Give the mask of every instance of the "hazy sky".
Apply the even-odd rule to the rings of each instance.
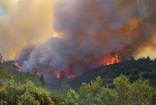
[[[89,35],[93,35],[95,34],[100,36],[103,33],[107,34],[110,30],[107,33],[104,28],[101,32],[101,28],[106,26],[106,20],[108,24],[108,27],[114,30],[122,26],[125,20],[127,20],[127,24],[129,24],[128,20],[129,18],[134,28],[138,28],[135,26],[135,22],[138,23],[142,21],[137,21],[139,16],[148,17],[149,15],[149,20],[153,21],[151,17],[155,17],[153,10],[155,10],[154,6],[155,2],[154,0],[149,0],[149,2],[142,0],[89,0],[91,1],[85,0],[0,0],[0,5],[2,9],[3,7],[4,13],[0,12],[0,53],[4,54],[5,59],[14,59],[18,56],[21,49],[29,45],[35,45],[43,43],[47,41],[50,37],[64,35],[71,38],[84,35],[85,33]],[[153,46],[149,45],[148,46],[140,47],[133,54],[136,58],[149,55],[154,58],[156,56],[153,52]],[[120,42],[121,40],[116,41],[116,45],[121,44]],[[123,43],[130,44],[133,42],[128,41]],[[153,26],[152,27],[148,24],[152,30]],[[114,35],[114,32],[109,36]],[[95,39],[99,39],[96,36]],[[122,44],[121,48],[123,47]],[[104,38],[99,38],[102,39]]]
[[[5,59],[14,59],[17,57],[18,53],[23,47],[28,45],[42,43],[46,41],[49,38],[53,36],[57,36],[52,27],[53,21],[53,5],[55,1],[55,0],[9,0],[0,0],[0,4],[1,8],[3,8],[4,12],[0,17],[0,53],[2,53]],[[1,9],[0,11],[2,11],[2,9]]]

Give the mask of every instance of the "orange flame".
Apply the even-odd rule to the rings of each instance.
[[[101,64],[105,65],[108,65],[121,62],[121,60],[119,58],[117,53],[115,53],[115,54],[112,58],[111,54],[107,54],[107,55],[103,57],[98,59],[98,63],[100,67]]]
[[[107,65],[114,64],[114,63],[118,63],[122,60],[119,60],[118,56],[117,52],[115,55],[116,56],[111,58],[111,62],[105,64]]]
[[[98,59],[97,62],[98,60],[97,67],[99,63],[99,67],[102,63],[104,65],[108,65],[116,63],[119,63],[121,61],[118,56],[118,53],[114,53],[116,54],[112,57],[112,55],[111,54],[107,54],[107,55],[103,57]],[[56,74],[58,75],[56,75],[57,79],[60,79],[61,77],[61,75],[67,79],[67,80],[72,79],[76,77],[77,77],[83,73],[76,74],[72,74],[70,73],[70,69],[71,69],[73,64],[69,64],[62,72]]]
[[[20,65],[16,62],[13,64],[19,68],[23,68],[20,66],[18,66]]]
[[[77,74],[79,75],[73,74],[71,74],[69,73],[70,67],[73,65],[71,64],[69,65],[60,73],[59,72],[56,76],[58,80],[59,79],[61,78],[61,74],[67,79],[71,79],[79,76],[81,73]]]
[[[60,79],[60,73],[57,74],[57,79]]]

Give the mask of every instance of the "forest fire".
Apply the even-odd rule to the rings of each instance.
[[[104,65],[108,65],[118,63],[122,61],[119,59],[118,53],[113,54],[115,55],[109,54],[108,54],[105,56],[97,60],[98,64],[97,65],[95,61],[95,65],[97,66],[100,66],[101,64]],[[75,70],[72,70],[72,68],[74,65],[74,63],[69,65],[66,67],[67,68],[62,71],[63,72],[57,73],[56,78],[57,76],[57,79],[63,78],[68,79],[66,80],[72,79],[81,75],[83,72],[77,73],[72,74],[72,72],[70,72]],[[89,70],[85,70],[86,72]]]
[[[41,10],[35,9],[30,10],[32,15],[33,19],[21,17],[19,21],[16,17],[21,10],[26,10],[20,5],[15,13],[11,13],[8,22],[3,22],[2,27],[7,30],[0,32],[11,32],[9,33],[0,33],[3,35],[13,36],[14,35],[19,35],[24,40],[19,40],[21,44],[23,43],[27,43],[23,49],[19,47],[20,51],[17,60],[22,66],[22,71],[27,72],[33,71],[33,68],[38,68],[39,72],[44,74],[47,79],[51,80],[51,78],[66,79],[71,79],[76,77],[83,73],[88,72],[89,70],[101,65],[110,65],[115,63],[119,63],[123,59],[128,59],[132,56],[136,57],[137,56],[147,55],[154,49],[156,45],[155,41],[156,31],[155,22],[156,12],[155,14],[156,6],[152,4],[154,4],[155,0],[146,0],[149,7],[143,6],[143,0],[132,0],[127,3],[123,0],[116,1],[116,0],[64,0],[56,2],[54,7],[53,14],[50,18],[49,16],[41,17],[44,15],[40,15]],[[23,16],[27,16],[27,11],[23,11]],[[15,38],[13,42],[17,42],[17,37],[12,37]],[[56,33],[56,36],[62,36],[60,37],[53,37],[54,33]],[[146,47],[150,48],[150,50],[143,50]],[[51,8],[50,3],[46,4]],[[141,11],[145,9],[146,7],[147,11]],[[52,12],[44,12],[50,14]],[[4,25],[4,23],[8,23],[8,25]],[[18,45],[17,44],[9,44],[12,45]],[[39,5],[33,5],[32,7]],[[14,20],[11,23],[10,20]],[[6,43],[1,45],[7,45]],[[139,53],[141,52],[147,52],[145,53]],[[18,68],[20,66],[17,64]],[[81,5],[81,9],[79,8]],[[28,19],[27,21],[24,19]],[[6,29],[10,29],[9,31]]]
[[[57,74],[57,79],[60,79],[60,73]]]
[[[20,65],[16,62],[15,61],[14,65],[19,68],[23,68],[20,66],[18,66]],[[39,75],[41,73],[37,72],[36,71],[36,75]],[[34,72],[30,72],[31,75],[34,75]]]
[[[16,62],[15,61],[14,65],[19,68],[23,68],[20,66],[18,66],[20,65]]]
[[[31,75],[34,75],[34,73],[35,72],[30,72]],[[38,75],[41,73],[37,72],[35,74]]]
[[[114,53],[116,54],[111,55],[113,54],[107,54],[107,55],[103,57],[98,59],[98,60],[99,65],[98,63],[99,67],[101,64],[106,65],[108,65],[121,62],[121,60],[119,58],[118,53]]]
[[[79,76],[80,75],[82,74],[80,72],[79,74],[75,75],[77,74],[70,74],[69,77],[66,78],[67,80],[72,79]],[[57,75],[57,79],[60,79],[61,78],[61,74],[59,72]]]
[[[62,74],[64,76],[62,77],[68,78],[69,70],[70,70],[70,66],[67,66],[66,69],[64,69],[61,73],[57,73],[57,79],[60,79]]]
[[[111,58],[111,62],[106,63],[106,65],[114,64],[115,63],[119,63],[121,61],[118,56],[118,54],[117,52],[114,56],[114,57]]]
[[[77,77],[83,73],[73,74],[70,72],[73,71],[72,68],[74,65],[74,63],[69,65],[65,68],[67,69],[65,69],[61,72],[56,74],[58,75],[56,75],[57,79],[63,78],[62,77],[68,80],[71,79],[75,78],[76,77]]]

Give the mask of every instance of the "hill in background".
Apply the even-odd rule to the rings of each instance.
[[[148,56],[147,58],[143,58],[136,60],[132,58],[129,60],[114,64],[110,65],[102,65],[91,70],[76,78],[65,81],[69,84],[67,85],[64,80],[61,85],[50,85],[51,89],[49,89],[47,85],[43,82],[44,78],[42,74],[37,76],[37,71],[32,74],[29,71],[28,73],[20,72],[16,66],[15,66],[13,61],[7,61],[3,62],[0,59],[0,104],[13,105],[11,104],[26,105],[32,104],[37,105],[55,105],[53,104],[60,105],[89,105],[93,104],[102,105],[103,103],[108,104],[115,104],[119,105],[124,104],[132,104],[137,105],[137,103],[148,103],[152,105],[155,103],[155,87],[153,86],[156,82],[156,60],[151,60]],[[143,81],[140,77],[147,81]],[[150,85],[146,82],[148,82],[152,85]]]
[[[130,60],[123,61],[119,63],[108,65],[102,65],[91,70],[90,70],[82,75],[73,79],[67,81],[67,82],[73,89],[78,90],[79,87],[81,86],[82,82],[88,83],[92,80],[96,78],[94,77],[101,76],[103,81],[103,85],[107,87],[111,88],[115,87],[112,84],[112,83],[114,79],[122,74],[127,75],[125,76],[129,77],[130,82],[134,82],[135,81],[141,77],[145,80],[146,80],[152,85],[154,85],[156,82],[156,58],[155,60],[151,60],[149,57],[145,58],[141,58],[137,60],[135,60],[132,56]]]

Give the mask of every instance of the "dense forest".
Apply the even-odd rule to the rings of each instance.
[[[0,56],[0,105],[53,105],[55,104],[51,97],[51,93],[45,83],[43,75],[39,76],[35,73],[33,75],[29,73],[19,72],[17,68],[13,63],[12,61],[8,62],[4,62],[1,55]]]
[[[47,85],[44,79],[44,75],[42,74],[38,75],[36,71],[32,74],[28,72],[26,73],[19,71],[18,68],[14,65],[13,61],[3,61],[2,55],[0,58],[0,104],[5,105],[63,105],[152,105],[156,104],[156,90],[155,86],[156,76],[155,78],[156,72],[156,60],[150,60],[150,58],[142,58],[135,61],[132,57],[130,60],[115,64],[109,65],[102,65],[89,71],[78,77],[67,81],[63,81],[60,86],[56,85]]]
[[[156,58],[155,60],[151,60],[150,57],[144,58],[146,57],[135,60],[132,56],[129,60],[122,61],[122,62],[109,65],[102,65],[91,70],[90,70],[82,75],[76,78],[69,80],[68,83],[71,86],[75,89],[78,90],[82,83],[83,82],[89,83],[92,80],[96,78],[94,77],[100,76],[102,77],[103,83],[106,87],[112,88],[114,87],[113,82],[114,78],[115,78],[121,75],[122,74],[126,75],[131,83],[136,81],[137,79],[142,78],[144,79],[142,80],[147,80],[148,82],[149,83],[154,86],[156,83]]]

